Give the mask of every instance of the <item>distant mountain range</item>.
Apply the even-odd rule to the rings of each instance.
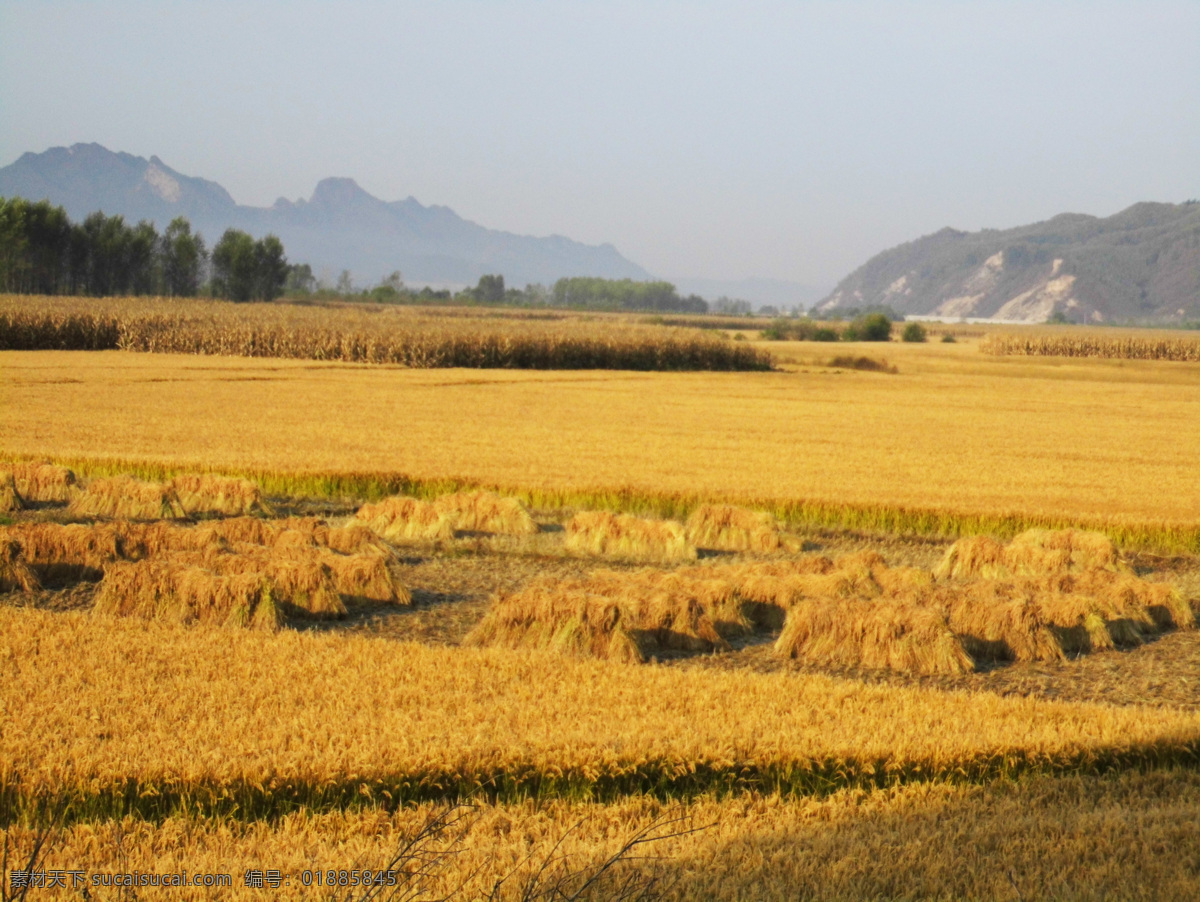
[[[1104,322],[1200,320],[1200,203],[1192,201],[1182,204],[1140,203],[1108,218],[1066,213],[1041,223],[1005,230],[987,230],[971,233],[947,229],[881,253],[847,276],[817,307],[817,311],[888,306],[903,314],[1041,323],[1057,311],[1077,322]]]
[[[372,284],[397,269],[411,282],[455,285],[474,284],[482,274],[502,273],[510,285],[521,286],[532,281],[550,285],[560,277],[589,276],[643,280],[652,278],[643,268],[623,257],[610,243],[592,247],[561,236],[530,237],[489,229],[462,218],[445,206],[424,206],[412,198],[390,203],[374,198],[349,178],[328,178],[318,183],[310,200],[293,202],[280,198],[270,209],[238,205],[224,188],[212,181],[180,174],[154,155],[149,159],[110,151],[95,143],[52,148],[42,153],[25,153],[14,163],[0,169],[0,196],[52,201],[77,221],[98,210],[130,220],[153,219],[160,231],[176,216],[184,215],[212,246],[227,227],[240,228],[258,237],[271,232],[281,237],[291,262],[308,262],[315,273],[335,276],[343,269],[351,270],[359,284]]]

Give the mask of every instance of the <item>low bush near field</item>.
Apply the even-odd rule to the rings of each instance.
[[[895,374],[899,372],[897,367],[888,364],[885,358],[877,360],[863,356],[842,355],[831,359],[828,365],[835,368],[872,372]]]

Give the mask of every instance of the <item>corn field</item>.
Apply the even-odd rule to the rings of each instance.
[[[994,333],[987,336],[980,344],[980,351],[997,356],[1043,356],[1189,362],[1200,362],[1200,338],[1152,338],[1125,336],[1116,337],[1072,335],[1023,335]]]
[[[750,371],[771,369],[770,356],[763,351],[726,341],[698,330],[642,324],[618,317],[564,317],[556,321],[525,317],[447,316],[409,309],[353,307],[309,307],[152,299],[125,299],[118,303],[84,299],[9,297],[0,302],[0,350],[120,350],[154,353],[301,359],[396,365],[417,368],[481,368],[667,371]]]

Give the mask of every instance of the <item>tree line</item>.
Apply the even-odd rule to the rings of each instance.
[[[241,230],[227,229],[210,253],[203,238],[183,216],[173,219],[161,235],[149,220],[129,225],[122,216],[93,212],[80,223],[71,222],[64,209],[44,201],[32,202],[22,198],[0,198],[0,291],[23,294],[102,296],[155,295],[188,297],[203,293],[238,301],[270,300],[282,294],[290,270],[281,241],[272,234],[257,240]]]

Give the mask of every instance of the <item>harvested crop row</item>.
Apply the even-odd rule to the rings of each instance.
[[[72,491],[68,512],[74,516],[138,520],[176,519],[196,515],[244,516],[254,514],[270,515],[272,511],[258,486],[248,480],[204,474],[178,476],[164,483],[142,481],[126,475],[91,480],[82,491]]]
[[[555,583],[539,581],[516,593],[499,596],[469,639],[472,644],[553,648],[566,653],[641,661],[674,649],[711,651],[726,648],[726,640],[753,630],[779,631],[776,653],[823,665],[897,669],[904,672],[953,674],[973,670],[977,661],[1062,661],[1065,656],[1136,645],[1163,630],[1196,628],[1194,607],[1171,585],[1145,582],[1117,565],[1112,543],[1094,535],[1037,531],[999,548],[999,560],[1020,561],[1024,575],[995,579],[965,578],[936,582],[932,573],[910,568],[888,568],[879,555],[867,552],[832,560],[818,556],[789,561],[686,567],[667,573],[649,570],[630,573],[599,571],[585,579]],[[938,573],[965,572],[981,541],[969,538],[949,549]]]
[[[234,518],[191,528],[165,522],[148,523],[108,522],[91,525],[32,523],[0,528],[0,539],[11,552],[0,577],[27,592],[36,588],[36,580],[63,585],[83,579],[100,580],[95,606],[96,613],[194,622],[199,621],[276,628],[284,617],[340,617],[348,613],[343,600],[389,604],[411,604],[411,595],[391,571],[392,551],[364,527],[332,528],[313,518],[269,522],[250,518]],[[26,569],[35,582],[23,576]]]

